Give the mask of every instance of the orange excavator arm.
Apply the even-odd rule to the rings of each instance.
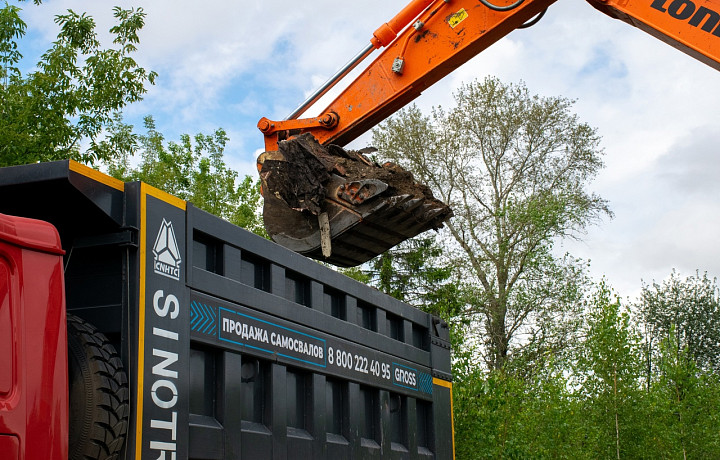
[[[294,119],[297,110],[285,121],[260,120],[257,127],[265,134],[265,151],[277,151],[277,142],[288,136],[288,133],[309,132],[322,144],[346,145],[419,96],[423,91],[503,37],[521,26],[546,9],[556,0],[526,0],[514,6],[506,3],[499,8],[511,8],[506,11],[494,11],[476,0],[417,0],[410,3],[402,12],[375,31],[370,44],[359,56],[376,48],[385,47],[383,51],[318,117],[301,120]]]
[[[346,145],[419,96],[421,92],[514,30],[533,24],[555,0],[413,0],[396,16],[376,30],[367,47],[285,120],[275,121],[264,118],[257,123],[265,138],[265,152],[258,160],[265,201],[264,218],[267,230],[274,240],[301,253],[340,265],[355,265],[370,259],[402,241],[428,229],[440,227],[453,214],[432,201],[432,196],[414,189],[407,190],[392,182],[393,176],[382,169],[370,183],[366,178],[375,174],[364,166],[359,179],[347,171],[355,169],[353,161],[373,166],[363,155],[324,147]],[[720,0],[587,0],[598,10],[637,27],[720,71]],[[318,117],[299,119],[300,115],[376,49],[385,48],[330,104]],[[322,172],[321,177],[304,171],[309,157],[320,159],[310,170]],[[373,165],[377,168],[397,170],[395,165]],[[299,193],[297,185],[311,183]]]
[[[715,69],[720,71],[720,1],[716,0],[610,0],[606,1],[588,0],[591,5],[610,16],[621,20],[642,30],[693,57]]]
[[[415,0],[373,34],[370,45],[359,56],[364,59],[375,48],[386,47],[383,53],[316,118],[297,120],[298,109],[285,121],[260,120],[258,127],[264,133],[267,152],[277,150],[277,142],[290,132],[309,132],[323,144],[346,145],[419,96],[421,92],[488,47],[548,8],[556,0],[528,0],[514,4],[499,4],[497,11],[476,0]],[[587,0],[598,10],[641,29],[720,71],[720,0]],[[354,66],[346,67],[340,77],[348,73]],[[314,103],[327,89],[309,101]]]

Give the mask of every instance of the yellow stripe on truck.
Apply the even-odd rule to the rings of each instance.
[[[455,459],[455,450],[454,427],[454,412],[453,403],[452,386],[452,382],[444,380],[437,378],[433,378],[433,384],[444,387],[450,390],[451,415],[452,444],[453,454],[453,459]]]
[[[124,191],[124,182],[114,178],[94,169],[69,159],[69,170],[85,176],[96,181],[121,191]]]
[[[145,194],[152,196],[158,199],[185,211],[187,208],[187,203],[185,200],[181,199],[161,190],[151,186],[143,183]]]
[[[136,451],[135,459],[142,459],[142,430],[144,391],[144,353],[145,311],[146,269],[147,241],[145,228],[146,226],[146,184],[142,183],[140,187],[140,246],[139,250],[140,264],[139,303],[138,342],[138,365],[137,392],[136,439],[135,447]]]

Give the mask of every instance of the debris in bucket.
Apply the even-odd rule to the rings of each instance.
[[[371,259],[404,240],[430,229],[439,229],[452,215],[452,210],[445,204],[435,198],[428,187],[415,181],[412,174],[398,165],[390,163],[380,165],[370,160],[362,152],[350,151],[334,145],[323,146],[310,134],[303,135],[279,143],[279,152],[266,152],[260,157],[264,202],[264,220],[267,231],[275,241],[299,253],[342,266],[354,266]],[[321,215],[324,225],[319,223]]]

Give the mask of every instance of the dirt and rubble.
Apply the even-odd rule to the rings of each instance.
[[[445,214],[451,213],[449,207],[435,198],[429,187],[416,182],[411,172],[393,163],[378,164],[359,151],[347,150],[335,145],[323,146],[310,134],[304,134],[290,140],[282,141],[278,146],[284,159],[280,160],[269,159],[264,162],[260,173],[270,193],[283,200],[290,208],[300,211],[308,211],[317,216],[323,210],[323,200],[328,196],[326,185],[333,174],[344,177],[348,182],[375,179],[384,182],[389,188],[379,196],[409,195],[422,199],[434,209],[443,209]]]
[[[430,229],[439,229],[452,215],[452,209],[434,197],[428,186],[417,183],[410,172],[393,163],[378,164],[359,151],[346,150],[335,145],[323,146],[311,134],[305,134],[279,143],[279,152],[268,152],[262,156],[260,175],[263,182],[265,228],[274,240],[300,253],[341,265],[354,265],[370,259],[402,241]],[[333,256],[320,256],[319,247],[322,238],[326,241],[332,238]],[[321,238],[323,224],[317,222],[329,222],[330,230]]]

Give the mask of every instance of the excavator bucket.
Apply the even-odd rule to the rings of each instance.
[[[274,241],[303,255],[344,267],[354,266],[367,261],[405,240],[430,229],[439,229],[452,215],[451,208],[433,197],[429,188],[414,181],[412,174],[395,164],[378,165],[359,152],[348,151],[333,145],[323,146],[310,134],[302,135],[279,143],[279,150],[262,154],[258,160],[264,200],[264,222],[266,230]]]

